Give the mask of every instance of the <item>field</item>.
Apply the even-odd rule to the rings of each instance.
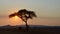
[[[4,27],[0,27],[0,34],[60,34],[60,26],[36,26],[30,27],[28,31],[27,32],[25,27],[23,27],[11,26],[2,26]]]

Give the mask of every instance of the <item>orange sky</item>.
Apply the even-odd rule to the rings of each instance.
[[[28,20],[28,24],[31,25],[42,25],[55,26],[60,26],[60,18],[35,18],[31,20],[31,19]],[[8,18],[0,18],[0,26],[5,25],[14,25],[12,26],[17,25],[25,25],[25,24],[21,19],[17,17],[14,17],[10,19]]]
[[[30,22],[28,24],[32,25],[30,24],[35,25],[57,25],[55,26],[60,25],[60,0],[0,0],[0,25],[9,25],[7,24],[14,25],[20,25],[25,24],[22,20],[16,17],[9,19],[8,16],[10,14],[16,12],[21,9],[25,9],[30,10],[35,12],[37,16],[38,17],[32,20],[27,21]],[[15,19],[16,18],[18,19]]]

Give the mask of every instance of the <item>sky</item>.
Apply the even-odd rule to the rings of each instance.
[[[36,22],[39,22],[38,24],[43,25],[45,24],[45,25],[47,24],[47,25],[56,25],[56,24],[58,25],[60,25],[60,21],[59,20],[60,20],[60,0],[0,0],[0,23],[1,23],[1,25],[7,24],[9,22],[10,23],[10,21],[7,22],[7,20],[10,20],[8,19],[8,16],[10,14],[18,11],[18,10],[20,10],[20,9],[27,9],[27,10],[31,10],[34,11],[37,14],[38,18],[35,19],[36,20]],[[42,20],[43,23],[41,23],[39,22],[40,21]],[[44,21],[48,23],[44,23]],[[6,21],[4,20],[7,19]],[[4,21],[6,22],[4,23]],[[57,24],[57,22],[59,23]],[[54,23],[56,23],[56,24],[54,24]],[[53,21],[50,21],[53,20]],[[42,18],[42,17],[44,17]],[[38,20],[40,20],[38,21]],[[57,21],[55,22],[55,21]],[[41,18],[40,18],[41,17]],[[43,18],[44,18],[44,19]],[[51,18],[51,19],[50,18]],[[43,19],[43,20],[42,19]],[[46,20],[46,21],[45,20]],[[49,20],[49,21],[48,21]],[[33,22],[33,21],[32,21]],[[1,22],[2,22],[2,23]],[[51,22],[51,23],[50,23]],[[34,24],[34,23],[33,23]],[[53,23],[53,24],[52,23]]]

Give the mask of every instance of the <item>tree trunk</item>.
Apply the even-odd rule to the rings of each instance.
[[[25,22],[26,24],[26,29],[28,32],[29,27],[27,23],[27,19]]]

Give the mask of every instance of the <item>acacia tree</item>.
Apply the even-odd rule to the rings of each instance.
[[[10,14],[9,16],[10,18],[15,16],[16,14],[19,18],[23,19],[21,20],[25,22],[27,31],[28,31],[29,25],[28,27],[27,21],[28,19],[32,19],[33,17],[37,17],[35,13],[36,12],[25,10],[27,9],[24,9],[20,10],[16,13]]]

